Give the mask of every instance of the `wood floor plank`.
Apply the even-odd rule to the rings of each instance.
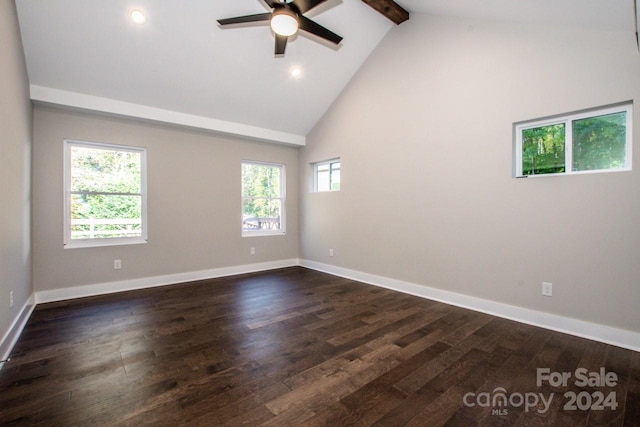
[[[471,335],[470,337],[457,346],[450,348],[430,361],[429,363],[422,366],[411,374],[395,384],[395,387],[409,395],[415,392],[444,371],[448,369],[455,364],[475,346],[481,339]]]
[[[398,406],[406,397],[406,395],[388,384],[374,380],[363,387],[344,397],[339,402],[350,411],[348,412],[353,416],[356,425],[371,425],[377,421],[383,416]],[[391,369],[388,373],[392,371],[398,367]]]
[[[624,425],[640,425],[640,353],[636,352],[632,352],[630,356],[629,375],[627,379],[627,384],[625,398],[625,404],[623,409],[621,408],[624,412]]]
[[[217,426],[338,426],[342,425],[551,426],[640,426],[640,357],[639,353],[352,281],[299,267],[290,268],[39,305],[33,313],[0,376],[0,425]],[[537,368],[548,368],[554,372],[573,372],[580,367],[595,372],[601,368],[618,374],[618,384],[606,387],[536,385]],[[556,396],[545,413],[510,405],[500,414],[490,405],[467,405],[469,395],[490,394],[503,388],[507,394],[533,392]],[[619,404],[617,410],[565,410],[564,392],[587,393],[615,393]]]

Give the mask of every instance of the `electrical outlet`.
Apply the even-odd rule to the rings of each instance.
[[[114,260],[114,269],[117,270],[121,269],[122,268],[122,264],[121,260],[117,259],[118,260]]]
[[[13,308],[14,304],[14,291],[10,291],[9,300],[10,309],[11,308]]]
[[[255,247],[251,247],[250,250],[250,255],[254,255],[256,254],[256,250]]]
[[[334,256],[334,251],[331,247],[329,250],[329,256],[332,257]]]
[[[552,295],[552,283],[547,282],[543,282],[542,285],[542,295],[544,296],[551,297]]]

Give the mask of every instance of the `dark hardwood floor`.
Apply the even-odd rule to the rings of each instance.
[[[426,426],[474,426],[478,425],[521,426],[640,426],[640,353],[554,332],[300,268],[290,268],[275,271],[47,304],[37,307],[0,376],[0,424],[62,426],[109,425],[202,425],[335,426],[339,425]],[[579,367],[592,374],[602,369],[617,376],[615,383],[580,386],[576,372]],[[571,373],[567,385],[537,384],[537,368],[549,368],[549,373]],[[570,410],[572,392],[577,396],[576,410]]]

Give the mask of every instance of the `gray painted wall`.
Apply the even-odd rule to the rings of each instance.
[[[32,293],[31,280],[30,205],[30,171],[32,112],[29,91],[28,79],[14,1],[0,1],[0,158],[2,162],[0,169],[0,339],[5,335]],[[14,307],[9,309],[9,293],[14,291]]]
[[[49,290],[240,265],[298,258],[298,152],[296,148],[261,143],[110,117],[75,112],[36,105],[34,112],[33,180],[33,278],[36,291]],[[148,244],[74,249],[63,249],[63,142],[64,138],[147,147],[148,220]],[[241,237],[241,160],[253,160],[285,164],[287,176],[287,232],[286,236]],[[113,270],[113,259],[122,259],[122,270]],[[250,247],[256,247],[256,255],[250,256]]]
[[[522,179],[512,179],[512,124],[516,122],[634,99],[635,147],[640,139],[640,59],[633,34],[578,31],[419,15],[412,15],[412,19],[391,31],[307,139],[307,147],[301,150],[301,258],[523,307],[636,331],[640,330],[640,149],[635,149],[633,172]],[[309,163],[336,157],[342,158],[342,191],[333,193],[308,193]],[[554,297],[541,296],[541,281],[554,283]],[[335,250],[334,258],[328,256],[329,247]]]

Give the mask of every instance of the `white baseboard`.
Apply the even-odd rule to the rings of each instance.
[[[276,261],[219,268],[199,271],[88,285],[52,290],[35,292],[24,306],[8,331],[0,342],[0,360],[6,360],[36,305],[44,303],[168,285],[263,271],[296,266],[300,266],[369,284],[481,312],[516,321],[617,346],[635,351],[640,351],[640,333],[562,316],[497,302],[376,275],[307,260],[289,259]]]
[[[11,326],[2,338],[0,342],[0,360],[4,361],[8,359],[15,344],[20,336],[36,305],[33,293],[30,298],[26,302],[15,319]],[[0,362],[0,371],[4,365],[4,362]]]
[[[242,265],[205,270],[121,281],[71,287],[53,290],[35,292],[25,304],[20,313],[0,342],[0,360],[6,360],[10,355],[13,348],[32,313],[37,304],[108,294],[132,290],[170,285],[181,283],[229,276],[270,270],[301,265],[298,259],[290,259],[276,261]],[[0,362],[0,371],[5,363]]]
[[[37,291],[34,296],[36,304],[93,296],[140,289],[163,286],[194,281],[216,278],[276,269],[300,265],[298,259],[290,259],[275,261],[242,265],[190,272],[180,273],[120,281],[78,286],[53,290]]]
[[[640,333],[553,314],[547,313],[452,292],[353,270],[302,259],[299,264],[304,267],[365,283],[409,294],[420,297],[481,312],[535,326],[613,345],[635,351],[640,351]]]

